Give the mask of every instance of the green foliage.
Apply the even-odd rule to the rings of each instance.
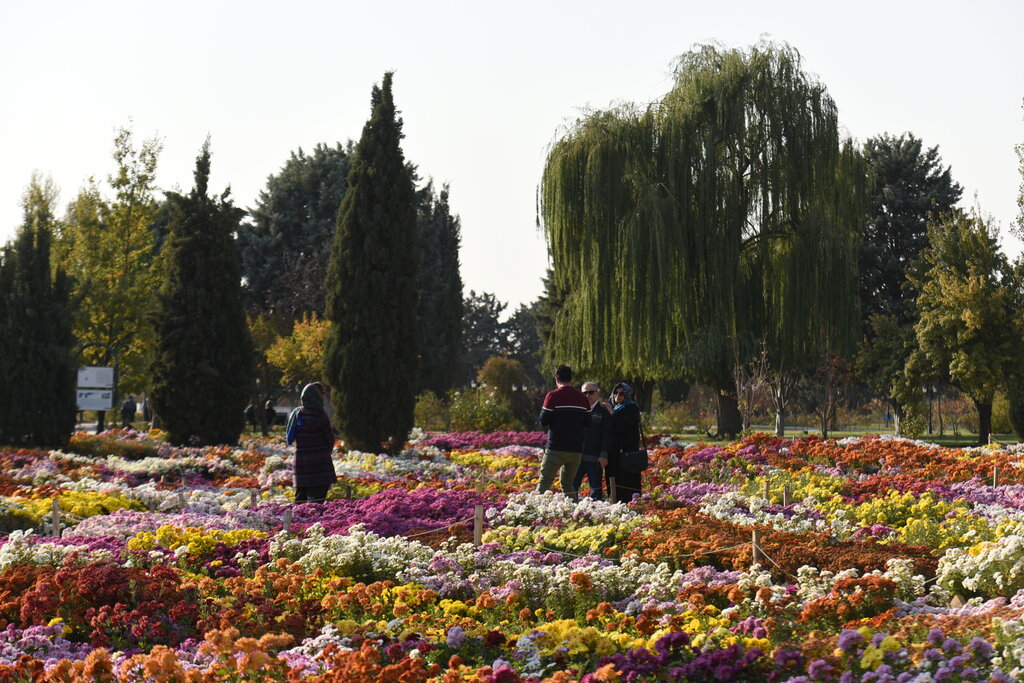
[[[278,370],[283,383],[289,386],[297,386],[316,381],[322,381],[324,377],[323,359],[327,341],[331,333],[331,325],[329,321],[319,319],[315,314],[305,316],[295,324],[290,334],[276,339],[266,352],[267,361]]]
[[[537,312],[541,304],[539,300],[529,305],[521,304],[504,324],[504,328],[506,332],[509,358],[521,363],[531,385],[540,386],[546,380],[541,365],[542,361],[543,345],[539,331],[539,322]]]
[[[803,72],[797,52],[789,47],[761,44],[746,52],[704,47],[680,57],[672,91],[645,109],[628,106],[596,112],[578,121],[550,150],[541,185],[541,213],[553,264],[554,285],[549,289],[564,301],[555,314],[549,355],[588,373],[647,378],[686,376],[727,389],[733,382],[734,349],[740,346],[739,363],[753,359],[763,338],[771,364],[797,371],[827,352],[847,353],[860,322],[856,305],[856,239],[863,216],[863,166],[858,150],[840,140],[835,106],[822,85]]]
[[[993,433],[1011,433],[1014,429],[1011,420],[1009,398],[1005,392],[1000,391],[996,393],[993,399],[992,410],[992,429]]]
[[[1024,386],[1014,382],[1008,395],[1009,408],[1008,409],[1008,416],[1013,428],[1019,439],[1024,440]]]
[[[67,312],[69,290],[63,270],[51,271],[51,236],[54,225],[55,191],[52,184],[34,176],[23,198],[24,220],[14,240],[0,251],[0,375],[3,379],[3,389],[0,393],[0,443],[15,446],[59,447],[64,445],[74,428],[76,407],[75,400],[76,363],[72,350],[73,342],[71,320]]]
[[[79,343],[100,342],[113,347],[119,356],[119,394],[125,395],[144,391],[148,383],[147,372],[154,346],[153,331],[146,318],[154,309],[159,276],[158,257],[153,226],[157,212],[155,172],[162,145],[155,137],[135,148],[130,129],[121,128],[115,137],[113,154],[117,168],[107,179],[115,197],[109,201],[103,197],[97,184],[91,181],[70,204],[64,224],[60,226],[55,252],[60,266],[66,270],[72,282],[71,302],[74,313],[74,334]]]
[[[525,368],[519,361],[503,356],[491,356],[479,371],[476,380],[480,385],[482,393],[489,394],[496,402],[509,406],[514,417],[521,422],[532,422],[544,397],[538,399],[535,391],[530,391],[530,378]]]
[[[860,346],[855,362],[857,372],[860,379],[876,394],[887,397],[899,406],[912,406],[921,401],[919,385],[909,382],[904,370],[916,342],[913,327],[909,325],[900,325],[896,316],[892,315],[875,314],[870,317],[869,323],[874,333],[872,337],[865,337]]]
[[[918,439],[924,434],[928,426],[928,420],[926,416],[918,412],[911,412],[901,420],[900,427],[901,434],[906,437],[912,439]]]
[[[458,380],[461,385],[470,384],[489,357],[505,354],[506,349],[506,333],[500,320],[500,316],[508,304],[498,301],[494,294],[483,292],[479,294],[472,290],[464,301],[462,324],[462,351]]]
[[[522,430],[523,426],[514,416],[512,406],[495,398],[491,393],[484,388],[454,392],[450,395],[449,408],[450,429],[454,431],[473,431]]]
[[[417,261],[415,193],[411,173],[406,165],[400,145],[402,124],[392,99],[392,73],[386,73],[381,87],[373,88],[371,117],[364,127],[347,180],[349,186],[339,212],[328,271],[326,311],[333,328],[327,344],[324,362],[326,381],[330,384],[337,423],[351,448],[374,452],[387,440],[392,448],[400,448],[413,424],[417,374]]]
[[[157,312],[152,318],[157,337],[157,348],[152,368],[152,406],[168,433],[168,440],[175,444],[236,444],[244,426],[243,410],[249,399],[254,373],[253,347],[240,297],[240,263],[233,236],[243,212],[230,202],[227,190],[217,200],[208,196],[210,157],[208,140],[197,159],[194,189],[187,195],[168,193],[172,214],[165,250],[166,259]]]
[[[943,168],[937,146],[923,151],[922,141],[909,133],[896,137],[886,134],[869,139],[864,146],[863,152],[868,175],[868,216],[860,235],[858,284],[863,318],[868,330],[873,330],[869,319],[876,315],[894,316],[902,327],[913,322],[913,303],[918,292],[907,286],[907,272],[928,243],[927,227],[929,220],[949,213],[960,199],[963,189],[952,180],[949,166]]]
[[[445,431],[448,427],[448,410],[443,400],[431,391],[425,391],[417,396],[414,414],[414,425],[428,431]]]
[[[451,213],[448,200],[449,189],[446,184],[435,198],[432,182],[419,192],[417,224],[418,268],[417,347],[419,351],[419,378],[417,385],[420,390],[430,390],[442,396],[456,381],[462,339],[463,291],[459,262],[461,231],[459,218]]]
[[[251,214],[252,222],[244,224],[237,231],[244,279],[243,296],[247,308],[267,314],[271,313],[296,321],[309,312],[323,315],[325,304],[324,280],[330,255],[329,245],[334,234],[339,208],[347,188],[347,177],[354,152],[351,141],[344,145],[316,145],[308,156],[302,149],[292,153],[278,173],[270,176]]]
[[[995,392],[1020,365],[1019,351],[1024,332],[1016,303],[1016,294],[1008,264],[998,245],[997,235],[981,216],[956,213],[929,227],[929,246],[923,253],[924,273],[913,281],[920,292],[918,300],[919,318],[915,326],[917,344],[908,361],[906,372],[911,384],[920,384],[921,379],[946,378],[975,402],[979,409],[979,443],[987,442],[990,426],[987,419]]]

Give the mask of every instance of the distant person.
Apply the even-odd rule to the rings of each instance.
[[[335,444],[335,435],[330,421],[324,409],[324,386],[317,382],[305,386],[301,394],[301,406],[294,409],[289,416],[286,431],[287,445],[296,444],[294,467],[295,503],[311,502],[320,503],[325,501],[329,489],[337,480],[331,455]]]
[[[590,487],[590,497],[595,500],[603,500],[603,481],[605,468],[608,464],[608,455],[611,425],[611,408],[603,401],[600,388],[595,382],[585,382],[580,389],[590,404],[589,423],[585,433],[581,462],[574,479],[574,489],[578,494],[582,480],[586,477]]]
[[[134,422],[137,406],[132,396],[130,394],[121,405],[120,410],[121,418],[123,427],[128,428]]]
[[[560,364],[555,373],[556,389],[546,395],[539,417],[540,424],[549,430],[543,458],[537,492],[541,494],[550,488],[556,473],[560,472],[560,484],[563,494],[576,500],[577,496],[573,481],[581,461],[585,430],[590,420],[590,404],[582,393],[572,385],[573,372],[569,366]]]
[[[266,400],[264,408],[264,419],[267,429],[272,428],[276,420],[276,416],[277,414],[272,401]]]
[[[148,397],[143,399],[141,410],[142,414],[143,420],[148,423],[152,420],[152,414],[149,406]]]
[[[610,442],[608,474],[609,478],[614,477],[616,485],[616,502],[629,503],[634,495],[641,493],[641,473],[625,471],[621,465],[621,457],[624,452],[638,450],[641,442],[640,425],[641,413],[638,405],[633,399],[633,391],[629,384],[620,381],[614,386],[612,393],[611,438]]]
[[[254,402],[250,402],[244,410],[244,415],[246,423],[250,424],[254,433],[257,428],[258,423],[256,407]]]

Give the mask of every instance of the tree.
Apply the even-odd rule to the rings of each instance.
[[[159,275],[158,258],[152,226],[157,212],[155,174],[162,143],[156,138],[145,141],[136,149],[131,130],[122,127],[115,136],[113,154],[117,168],[107,179],[115,197],[109,200],[104,198],[97,183],[90,181],[70,204],[64,224],[60,228],[55,251],[73,283],[71,297],[75,337],[81,342],[100,342],[114,348],[118,354],[120,394],[145,391],[148,382],[147,371],[154,345],[153,331],[146,318],[154,308]]]
[[[295,324],[290,334],[277,339],[266,353],[268,360],[278,371],[284,384],[292,386],[323,380],[325,375],[323,363],[327,341],[331,334],[331,325],[329,321],[319,319],[315,314],[310,314]]]
[[[859,153],[839,136],[836,107],[823,86],[802,72],[799,55],[790,47],[761,44],[746,52],[704,47],[680,57],[673,89],[661,100],[643,109],[628,105],[583,117],[550,149],[542,181],[540,211],[552,260],[557,291],[569,292],[555,322],[552,353],[583,370],[648,379],[685,376],[719,389],[719,432],[734,435],[740,427],[733,370],[735,346],[743,363],[759,353],[758,343],[764,338],[772,366],[798,369],[813,364],[828,348],[842,353],[852,346],[858,323],[856,303],[856,239],[863,217],[863,168]]]
[[[924,273],[912,282],[920,293],[917,302],[919,317],[914,327],[917,346],[911,354],[906,370],[909,385],[919,387],[931,377],[948,376],[950,382],[973,400],[979,416],[979,443],[986,443],[991,432],[992,401],[996,391],[1020,366],[1019,349],[1024,330],[1014,300],[1016,295],[1008,262],[999,249],[997,234],[982,216],[957,212],[929,226],[929,246],[923,251]]]
[[[442,396],[455,385],[462,339],[463,287],[460,271],[459,253],[461,230],[459,217],[452,214],[449,204],[449,186],[443,186],[439,195],[435,195],[431,181],[419,193],[417,218],[418,270],[417,346],[419,353],[419,376],[416,392],[431,391]]]
[[[463,332],[462,353],[460,360],[459,383],[465,385],[473,381],[488,358],[497,355],[505,355],[507,351],[505,331],[500,318],[508,303],[498,301],[494,294],[485,292],[477,293],[472,289],[464,301],[462,327]]]
[[[0,374],[3,378],[4,389],[0,394],[0,444],[56,448],[65,445],[75,426],[75,395],[76,363],[72,350],[73,344],[71,321],[67,311],[69,293],[67,280],[62,269],[51,272],[51,235],[55,224],[54,210],[56,191],[52,183],[34,175],[23,197],[24,219],[13,242],[0,251]]]
[[[254,357],[255,363],[254,382],[252,388],[252,401],[261,425],[263,436],[269,436],[269,425],[266,419],[266,413],[262,408],[268,401],[275,402],[283,392],[283,382],[282,371],[272,359],[272,350],[282,338],[275,320],[269,316],[258,314],[247,316],[247,326],[254,345]],[[319,349],[322,357],[322,343]]]
[[[234,238],[243,211],[233,206],[227,189],[217,200],[208,196],[210,155],[208,139],[197,156],[194,189],[187,195],[168,193],[172,218],[165,248],[166,260],[153,323],[158,343],[152,367],[152,407],[167,429],[170,442],[177,444],[235,444],[244,428],[244,409],[249,399],[254,376],[253,343],[248,330],[240,292],[240,261]]]
[[[339,208],[347,188],[347,178],[353,153],[353,146],[350,140],[346,145],[338,144],[331,146],[319,143],[308,156],[301,148],[292,154],[277,174],[268,177],[267,184],[250,213],[252,221],[239,227],[238,238],[244,279],[243,296],[247,307],[252,310],[281,317],[286,320],[297,320],[307,313],[323,314],[325,303],[324,283]]]
[[[871,316],[868,323],[874,336],[860,345],[855,362],[858,375],[872,391],[881,396],[885,396],[892,406],[896,433],[901,434],[901,424],[909,409],[919,404],[920,392],[919,388],[908,383],[905,368],[916,341],[913,325],[900,325],[896,316],[878,313]]]
[[[866,329],[870,330],[870,317],[877,315],[895,316],[899,326],[913,323],[913,303],[917,294],[907,283],[907,272],[928,243],[928,222],[934,218],[948,214],[962,197],[962,187],[952,180],[949,166],[943,167],[937,146],[924,150],[922,141],[909,132],[896,137],[886,134],[869,139],[864,146],[863,152],[868,175],[868,219],[863,225],[860,236],[858,285],[862,316]]]
[[[403,128],[392,98],[392,73],[384,75],[382,87],[373,86],[371,115],[363,129],[347,180],[349,188],[341,205],[328,268],[326,311],[333,328],[327,343],[324,365],[338,424],[350,448],[375,451],[387,440],[393,450],[401,447],[413,423],[417,369],[417,263],[415,187],[400,146]]]
[[[522,304],[518,307],[504,324],[507,335],[508,353],[510,358],[517,361],[522,365],[530,384],[537,386],[542,385],[545,379],[541,367],[543,352],[543,343],[540,336],[537,312],[539,305],[539,301],[535,301],[530,304]]]

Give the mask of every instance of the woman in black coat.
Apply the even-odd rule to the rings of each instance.
[[[311,502],[320,503],[325,501],[328,490],[337,480],[331,456],[335,441],[335,434],[329,418],[323,408],[323,386],[319,383],[305,385],[301,395],[302,406],[293,410],[289,417],[286,435],[288,446],[295,442],[296,448],[294,467],[295,503]]]
[[[619,382],[613,388],[611,401],[612,405],[609,462],[606,471],[608,478],[615,478],[616,489],[615,502],[629,503],[635,494],[641,494],[641,472],[626,472],[621,466],[621,457],[623,452],[638,450],[641,442],[640,425],[641,416],[639,406],[633,399],[633,392],[630,386],[624,382]]]

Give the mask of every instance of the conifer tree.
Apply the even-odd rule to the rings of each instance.
[[[157,338],[157,348],[152,369],[152,402],[155,413],[161,418],[173,444],[236,444],[244,426],[244,412],[254,374],[253,347],[240,298],[240,261],[233,236],[243,212],[228,200],[229,189],[216,199],[207,196],[210,164],[209,140],[197,158],[194,189],[187,195],[167,193],[171,217],[165,250],[166,258],[157,311],[153,320]]]
[[[392,98],[392,73],[385,73],[382,86],[372,88],[372,114],[364,127],[348,177],[348,188],[339,212],[327,280],[327,316],[333,325],[326,349],[324,366],[327,382],[333,390],[334,419],[351,448],[375,451],[387,440],[392,448],[400,448],[413,424],[417,371],[416,346],[417,275],[415,187],[400,146],[402,124]]]
[[[431,182],[421,192],[417,225],[419,297],[417,315],[419,370],[418,392],[429,390],[441,396],[455,385],[462,337],[463,290],[459,264],[459,249],[461,238],[459,216],[451,214],[448,185],[443,186],[439,195],[435,195]]]
[[[74,429],[76,364],[72,349],[74,343],[68,305],[68,282],[61,268],[51,275],[51,233],[54,224],[53,207],[56,193],[52,185],[34,177],[23,199],[24,219],[14,241],[0,253],[0,373],[5,388],[0,393],[0,444],[19,446],[58,447],[64,444]]]

